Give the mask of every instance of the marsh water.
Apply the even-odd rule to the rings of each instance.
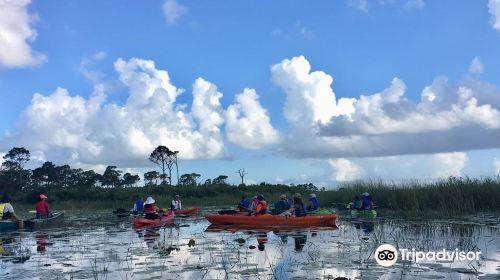
[[[66,212],[65,221],[54,226],[33,231],[0,232],[1,247],[0,279],[334,279],[340,277],[355,279],[500,279],[500,219],[498,214],[492,213],[454,219],[431,219],[384,217],[362,220],[353,220],[340,214],[335,228],[307,229],[212,227],[202,216],[177,219],[177,226],[157,229],[133,229],[130,218],[117,218],[110,211],[80,212]],[[399,261],[391,267],[382,267],[375,261],[374,252],[380,243],[388,243],[400,248],[414,248],[425,251],[448,249],[453,250],[457,248],[464,251],[482,251],[478,261]]]

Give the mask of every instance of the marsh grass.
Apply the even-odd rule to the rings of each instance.
[[[500,207],[500,178],[484,178],[476,179],[465,177],[451,177],[445,180],[424,183],[417,181],[412,181],[403,183],[376,181],[360,181],[343,184],[337,191],[327,191],[321,193],[321,198],[323,202],[332,203],[343,203],[350,202],[357,195],[367,192],[371,194],[375,204],[380,210],[399,211],[409,211],[417,214],[437,212],[440,214],[450,215],[484,211],[498,211]]]
[[[276,202],[281,194],[291,195],[295,193],[301,193],[306,200],[309,193],[316,192],[323,207],[334,205],[341,209],[356,196],[368,191],[374,200],[379,212],[389,212],[394,211],[403,216],[405,212],[409,215],[434,217],[439,214],[448,216],[483,211],[496,211],[500,209],[500,177],[473,178],[463,177],[450,177],[450,178],[432,182],[413,181],[399,182],[391,182],[374,180],[349,182],[339,185],[335,190],[319,191],[308,188],[295,186],[266,184],[242,186],[224,185],[192,186],[155,186],[120,188],[83,188],[43,189],[26,192],[16,197],[17,202],[28,203],[34,203],[40,192],[48,194],[50,203],[54,208],[71,210],[90,209],[131,208],[134,200],[139,197],[153,196],[160,207],[168,207],[173,197],[177,194],[181,195],[184,206],[207,206],[236,205],[243,195],[252,196],[258,194],[263,194],[269,203]]]

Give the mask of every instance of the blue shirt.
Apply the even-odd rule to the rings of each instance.
[[[239,204],[239,206],[244,207],[242,208],[248,209],[250,208],[251,202],[247,199],[242,199]]]
[[[362,209],[371,209],[371,198],[367,196],[364,196],[362,200]]]
[[[294,209],[294,213],[296,217],[301,217],[306,215],[306,211],[304,205],[302,204],[297,203],[293,205]]]
[[[309,199],[308,211],[313,211],[318,209],[319,207],[319,202],[317,198],[315,197]]]
[[[139,200],[136,201],[135,204],[134,210],[140,212],[144,212],[144,205],[143,201],[139,199]]]

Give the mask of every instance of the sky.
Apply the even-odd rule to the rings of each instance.
[[[203,180],[225,174],[233,184],[239,182],[238,169],[246,168],[246,183],[309,183],[332,188],[352,180],[434,180],[451,176],[496,176],[500,170],[500,0],[469,1],[389,0],[287,1],[192,1],[170,0],[144,1],[121,0],[109,1],[78,1],[0,0],[0,155],[15,147],[26,147],[32,154],[31,166],[35,167],[46,161],[102,172],[107,165],[116,165],[119,169],[140,174],[156,168],[147,158],[156,146],[163,145],[180,152],[179,173],[200,173]]]

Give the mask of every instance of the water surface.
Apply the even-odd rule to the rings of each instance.
[[[107,211],[88,212],[66,212],[66,221],[54,227],[32,231],[19,231],[7,233],[0,233],[1,247],[0,279],[306,279],[333,279],[340,277],[355,279],[500,279],[500,218],[494,214],[485,214],[457,219],[427,219],[384,217],[373,220],[356,220],[340,217],[337,222],[337,228],[309,229],[212,227],[203,217],[185,218],[177,220],[178,226],[158,229],[138,230],[133,228],[130,218],[117,218]],[[389,243],[399,248],[415,248],[421,250],[459,249],[464,250],[480,250],[482,254],[480,261],[448,262],[397,262],[394,266],[387,268],[378,265],[372,255],[380,243]]]

